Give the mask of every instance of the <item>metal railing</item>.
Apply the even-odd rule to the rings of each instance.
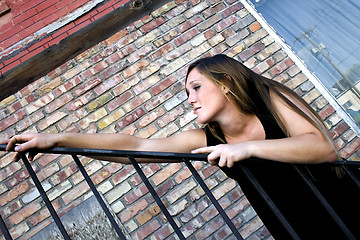
[[[179,160],[183,161],[205,193],[214,205],[223,219],[237,239],[243,239],[239,232],[213,195],[189,160],[206,161],[208,154],[194,154],[178,153],[160,152],[130,151],[114,150],[92,149],[64,148],[57,147],[47,150],[35,150],[39,153],[66,154],[71,155],[83,176],[103,210],[109,219],[112,226],[120,239],[127,239],[109,210],[103,199],[81,163],[77,155],[88,156],[124,157],[129,159],[156,202],[172,227],[179,239],[185,239],[185,237],[179,228],[152,186],[137,162],[136,158]],[[314,183],[314,181],[306,170],[302,166],[294,165],[293,166],[300,177],[312,192],[340,229],[348,239],[356,239],[352,232],[343,221],[337,212],[332,207]],[[273,212],[276,217],[292,239],[301,239],[279,209],[266,192],[251,171],[246,165],[241,165],[240,168],[242,172],[249,180],[256,190]],[[63,237],[66,240],[70,238],[60,219],[47,195],[24,153],[20,153],[21,158],[28,172],[40,194]],[[356,162],[344,160],[322,165],[330,166],[328,165],[339,167],[343,169],[360,191],[360,163]],[[6,240],[12,239],[4,221],[0,215],[0,228]],[[0,144],[0,151],[4,151],[6,146]]]

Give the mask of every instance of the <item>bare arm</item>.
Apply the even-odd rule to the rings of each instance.
[[[129,135],[117,133],[111,134],[102,134],[98,133],[92,134],[73,133],[45,134],[33,133],[18,135],[1,142],[7,144],[7,151],[14,148],[18,152],[26,152],[33,148],[44,149],[55,147],[88,148],[104,149],[123,150],[146,151],[179,152],[190,152],[192,149],[205,146],[205,135],[201,129],[194,130],[189,130],[167,138],[149,139],[145,139]],[[97,159],[106,160],[124,163],[129,163],[128,159],[116,158],[96,157]],[[151,159],[143,159],[142,162],[151,162]],[[31,161],[34,156],[30,155],[29,157]],[[17,154],[16,161],[19,157]]]
[[[221,145],[203,148],[193,151],[193,153],[210,153],[208,157],[211,164],[219,164],[219,166],[225,166],[232,167],[235,162],[252,157],[256,157],[264,159],[293,163],[315,163],[330,162],[336,160],[337,155],[331,143],[325,138],[321,132],[304,118],[286,105],[276,94],[272,94],[272,100],[290,135],[288,138],[269,140],[258,140]],[[303,107],[301,108],[312,118],[312,113]],[[220,158],[219,162],[216,161]]]

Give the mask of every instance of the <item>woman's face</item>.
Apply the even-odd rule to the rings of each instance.
[[[212,122],[218,122],[219,118],[221,114],[224,109],[227,99],[225,96],[225,89],[217,84],[213,81],[200,73],[196,68],[191,70],[188,76],[186,84],[186,90],[188,94],[188,103],[194,108],[194,112],[197,116],[197,121],[201,124]]]

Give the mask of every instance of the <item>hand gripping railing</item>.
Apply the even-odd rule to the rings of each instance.
[[[190,160],[195,160],[206,161],[207,155],[205,154],[191,154],[179,153],[157,152],[133,151],[111,150],[95,149],[63,148],[58,147],[46,150],[39,150],[35,149],[34,151],[40,153],[67,154],[71,154],[74,160],[96,198],[105,213],[109,219],[120,239],[126,239],[120,228],[101,197],[94,184],[76,155],[91,156],[124,157],[129,159],[137,172],[160,208],[176,233],[180,239],[186,239],[152,186],[141,169],[135,158],[148,158],[182,160],[184,162],[216,208],[234,235],[238,239],[243,239],[238,231],[227,215],[199,175],[190,162]],[[71,239],[57,214],[40,182],[31,166],[29,161],[24,153],[19,153],[28,172],[39,192],[64,239],[66,240]],[[0,228],[6,240],[12,239],[12,238],[3,220],[0,215]],[[4,151],[6,146],[4,145],[0,145],[0,151]]]
[[[225,221],[235,237],[238,239],[243,239],[239,232],[219,204],[190,162],[192,160],[206,161],[208,155],[204,154],[191,154],[179,153],[157,152],[131,151],[91,149],[65,148],[53,148],[48,150],[33,150],[39,153],[71,154],[78,167],[111,223],[120,239],[126,239],[120,228],[113,217],[77,156],[77,155],[92,156],[124,157],[129,159],[137,172],[176,233],[180,239],[185,239],[184,236],[141,169],[135,159],[140,158],[178,160],[184,161],[186,165]],[[307,169],[311,165],[299,164],[290,164],[295,170],[299,177],[318,200],[324,209],[333,220],[337,226],[347,239],[355,239],[357,238],[345,223],[342,218],[329,202],[318,187],[316,186],[315,181]],[[263,188],[247,164],[239,164],[239,174],[243,174],[253,186],[260,196],[269,207],[283,228],[288,234],[290,239],[300,239],[298,234],[268,194]],[[50,212],[64,239],[70,239],[56,212],[42,187],[25,154],[20,152],[21,157],[28,172]],[[354,191],[358,191],[356,196],[359,196],[360,186],[360,162],[342,160],[331,163],[317,165],[321,167],[339,167],[347,174]],[[12,238],[3,220],[0,215],[0,227],[4,237],[8,240]],[[0,151],[4,151],[6,146],[0,144]],[[262,160],[253,160],[257,164],[263,164]]]

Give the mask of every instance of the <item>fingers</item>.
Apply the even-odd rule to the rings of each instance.
[[[204,153],[210,153],[214,150],[215,146],[212,146],[208,147],[204,147],[196,149],[191,151],[191,153],[197,154]]]
[[[220,152],[215,150],[219,148],[216,146],[211,146],[209,147],[205,147],[193,150],[192,153],[198,154],[203,153],[209,153],[208,158],[207,156],[208,162],[212,165],[216,165],[218,164],[218,160],[220,156]]]
[[[9,139],[7,145],[6,150],[9,151],[13,149],[18,152],[22,151],[26,151],[36,146],[36,141],[34,141],[34,136],[31,134],[24,134],[22,135],[17,135],[13,136],[10,140]]]
[[[208,162],[212,165],[217,165],[220,167],[228,167],[230,168],[234,166],[236,159],[233,152],[232,151],[229,147],[230,146],[225,144],[221,144],[215,146],[205,147],[193,150],[192,153],[209,153],[208,158]]]

